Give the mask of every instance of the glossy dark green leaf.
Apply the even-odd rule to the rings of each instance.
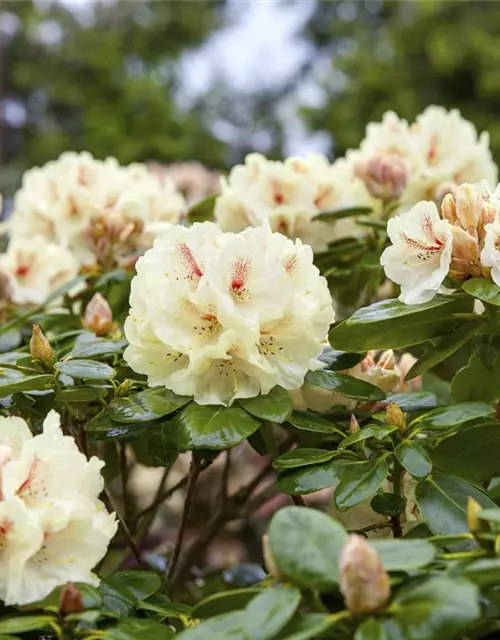
[[[435,546],[425,540],[413,539],[406,540],[400,539],[372,539],[368,542],[377,550],[382,560],[385,571],[410,571],[428,564],[434,559],[436,552]]]
[[[432,411],[424,414],[415,419],[410,426],[415,426],[422,430],[429,432],[449,429],[453,427],[457,427],[477,419],[493,414],[494,410],[492,406],[486,403],[476,402],[466,402],[444,407],[439,407]]]
[[[172,603],[164,594],[156,593],[145,601],[138,602],[136,606],[137,610],[149,611],[157,614],[164,619],[168,617],[170,618],[183,619],[181,618],[191,617],[192,609],[190,606],[180,603]]]
[[[392,612],[390,618],[384,621],[384,626],[389,640],[454,640],[469,625],[480,617],[479,596],[477,587],[463,578],[448,578],[443,576],[429,579],[427,581],[404,587],[394,597],[391,608]]]
[[[464,296],[437,296],[429,302],[416,305],[407,305],[397,300],[384,300],[357,311],[347,320],[330,330],[330,343],[333,348],[357,352],[375,349],[401,348],[421,343],[453,330],[462,324],[451,316],[455,313],[468,311],[472,303]]]
[[[432,451],[433,463],[446,473],[479,481],[488,480],[496,475],[500,475],[500,425],[495,423],[473,426],[462,430],[440,443],[438,447]]]
[[[356,400],[375,401],[385,399],[385,394],[377,387],[369,383],[346,374],[328,370],[320,370],[316,371],[309,371],[306,376],[305,381],[310,384],[345,396]]]
[[[170,421],[166,421],[157,426],[148,428],[143,436],[137,442],[143,445],[145,459],[139,462],[148,466],[162,466],[169,467],[173,465],[179,454],[179,451],[175,442],[174,431]],[[136,447],[134,442],[134,449],[136,452]]]
[[[382,439],[398,429],[395,425],[378,425],[374,424],[372,425],[368,425],[351,434],[339,443],[339,448],[345,448],[351,445],[365,440],[370,438],[374,438],[378,440]]]
[[[249,602],[262,592],[262,589],[256,588],[243,588],[234,590],[216,593],[213,594],[204,599],[194,607],[191,614],[193,618],[210,618],[225,613],[242,609],[246,607]]]
[[[150,571],[120,571],[111,575],[106,579],[106,583],[120,589],[126,588],[138,600],[144,600],[160,589],[162,583],[160,577],[156,574]]]
[[[398,495],[391,493],[380,493],[373,497],[370,503],[371,508],[378,513],[385,516],[397,516],[404,512],[406,503],[404,498]]]
[[[386,398],[387,402],[396,404],[405,412],[420,411],[436,407],[437,403],[437,398],[435,393],[427,391],[421,391],[419,392],[406,392],[390,394]]]
[[[467,501],[469,496],[478,502],[484,509],[496,507],[495,503],[482,491],[466,481],[452,476],[436,474],[419,483],[416,490],[416,499],[422,517],[434,534],[452,534],[468,532],[467,517]]]
[[[180,450],[201,449],[224,449],[234,446],[259,429],[260,423],[239,406],[224,407],[208,405],[202,406],[192,402],[181,410],[172,420],[173,437]]]
[[[192,397],[180,396],[167,389],[161,388],[150,388],[134,394],[128,397],[116,398],[109,404],[108,410],[112,419],[121,423],[133,423],[153,420],[161,418],[173,412],[191,401]]]
[[[311,640],[319,638],[323,638],[326,631],[335,626],[336,622],[334,616],[316,613],[310,613],[300,617],[297,615],[292,620],[282,631],[277,637],[277,640]]]
[[[318,414],[308,411],[293,411],[287,422],[300,430],[329,434],[336,433],[343,437],[346,435],[341,431],[331,422],[322,416]]]
[[[107,388],[100,386],[87,386],[82,386],[64,389],[57,392],[55,396],[56,401],[63,403],[68,402],[86,402],[99,401],[105,398],[108,392]]]
[[[78,337],[71,352],[68,355],[72,358],[86,358],[90,359],[109,356],[118,353],[122,352],[127,344],[126,340],[115,341],[98,337],[91,332],[83,332]]]
[[[432,470],[432,461],[427,451],[420,445],[411,441],[405,440],[396,447],[394,451],[397,458],[400,463],[409,474],[418,479],[425,478]]]
[[[22,633],[34,630],[46,628],[51,622],[55,622],[55,618],[53,616],[45,615],[24,615],[26,616],[5,617],[0,620],[0,634]]]
[[[179,640],[238,640],[242,640],[242,625],[244,621],[245,611],[235,611],[210,618],[198,626],[190,628],[183,632],[178,637]]]
[[[500,389],[498,384],[498,380],[500,375],[500,360],[497,360],[492,371],[488,369],[477,354],[473,353],[470,358],[466,366],[458,370],[453,379],[451,385],[451,391],[454,400],[458,402],[476,401],[481,402],[496,402],[500,397]]]
[[[318,359],[326,364],[328,369],[335,371],[341,371],[351,369],[365,357],[365,353],[355,353],[340,351],[334,349],[328,345],[324,347],[322,352]]]
[[[290,620],[299,606],[301,599],[301,594],[299,590],[288,587],[278,586],[273,588],[265,589],[247,605],[242,626],[243,636],[246,640],[272,640]]]
[[[360,623],[354,635],[354,640],[388,640],[385,630],[382,623],[379,619],[369,618]]]
[[[260,419],[278,423],[283,423],[288,419],[292,412],[292,404],[289,392],[280,387],[276,386],[267,395],[260,395],[254,398],[244,399],[238,401],[241,406],[250,414]]]
[[[340,219],[362,215],[368,215],[374,212],[371,207],[365,207],[359,206],[355,207],[343,208],[331,211],[318,214],[314,219],[319,221],[326,222],[334,222]]]
[[[86,380],[104,380],[113,378],[116,374],[115,370],[113,368],[106,364],[92,360],[78,359],[74,359],[57,362],[54,367],[61,373],[76,378],[80,378]]]
[[[187,213],[187,220],[192,224],[196,222],[202,222],[213,219],[213,212],[218,195],[211,195],[193,205]]]
[[[361,462],[351,462],[343,467],[340,481],[335,490],[335,503],[338,508],[342,510],[348,509],[372,497],[378,490],[388,475],[388,466],[385,457],[380,457],[379,459]]]
[[[295,583],[301,587],[322,592],[336,590],[338,581],[338,563],[341,550],[347,539],[347,534],[337,522],[324,513],[303,507],[286,507],[277,512],[272,518],[268,532],[271,551],[280,570]]]
[[[31,376],[24,376],[16,371],[0,370],[0,398],[19,392],[26,392],[50,389],[53,385],[54,381],[54,376],[48,374],[44,374]]]
[[[408,381],[422,374],[448,358],[466,344],[484,325],[484,319],[479,317],[465,323],[453,333],[444,337],[437,346],[433,345],[425,352],[411,368],[406,377]]]
[[[98,433],[105,433],[112,429],[121,427],[125,430],[128,428],[115,422],[112,420],[106,408],[88,421],[85,425],[85,430],[89,432]]]
[[[350,463],[345,460],[333,460],[320,464],[312,465],[287,471],[282,471],[279,475],[277,481],[277,486],[281,492],[291,495],[302,495],[315,492],[335,485],[339,481],[344,467]]]
[[[500,306],[500,289],[491,279],[476,278],[472,278],[463,282],[462,289],[468,294],[482,301],[495,306]]]
[[[118,586],[107,583],[109,581],[105,580],[100,583],[99,589],[103,597],[103,604],[104,610],[109,612],[117,617],[125,617],[131,614],[134,609],[137,598],[124,585]]]
[[[274,469],[283,470],[317,464],[329,461],[339,453],[336,451],[329,451],[324,449],[306,448],[298,448],[280,456],[274,460],[273,465]]]
[[[103,640],[167,640],[174,637],[174,631],[164,624],[145,619],[131,618],[121,620],[116,628],[106,630],[102,636]]]

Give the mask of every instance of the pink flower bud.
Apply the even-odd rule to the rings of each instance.
[[[82,323],[84,327],[96,333],[97,336],[106,336],[111,332],[114,326],[113,321],[112,311],[107,301],[100,293],[96,293],[88,303],[84,314]]]
[[[68,583],[61,592],[59,602],[59,611],[64,616],[71,614],[84,612],[84,608],[82,595],[79,589],[72,583]]]
[[[383,567],[381,558],[375,549],[361,536],[352,534],[348,539],[341,552],[339,563],[339,586],[347,608],[354,615],[368,614],[378,610],[386,604],[390,596],[390,579]]]
[[[367,188],[372,196],[384,200],[393,200],[398,198],[402,193],[406,187],[408,179],[408,170],[405,162],[399,154],[393,153],[381,153],[372,157],[365,163],[359,167],[358,172],[359,177],[364,181]]]

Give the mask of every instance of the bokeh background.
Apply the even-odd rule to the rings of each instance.
[[[500,160],[500,46],[500,3],[494,1],[270,0],[0,0],[0,191],[8,196],[18,187],[23,170],[58,156],[62,151],[86,149],[99,158],[114,154],[121,162],[152,161],[163,163],[194,159],[221,171],[242,160],[246,152],[258,150],[272,157],[322,150],[332,157],[360,143],[366,124],[390,109],[411,120],[431,102],[457,108],[481,130],[489,130],[496,162]]]

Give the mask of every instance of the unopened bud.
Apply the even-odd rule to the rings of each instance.
[[[458,223],[456,208],[455,198],[452,194],[448,193],[442,200],[441,207],[441,212],[443,216],[450,224],[455,225]]]
[[[391,403],[387,406],[386,413],[386,423],[397,426],[399,431],[402,433],[404,433],[406,429],[406,420],[405,415],[401,408],[395,403]]]
[[[44,368],[51,369],[53,364],[53,350],[48,340],[42,331],[39,325],[35,324],[33,328],[32,336],[30,342],[30,353],[33,360],[36,360],[42,364]]]
[[[438,206],[442,204],[445,198],[449,195],[454,196],[456,192],[457,187],[456,183],[452,182],[444,182],[439,184],[434,191],[433,199]]]
[[[339,562],[339,586],[347,608],[354,615],[368,614],[377,611],[386,604],[390,596],[390,579],[383,567],[381,558],[376,550],[361,536],[352,534],[348,539],[341,552]]]
[[[269,574],[278,580],[283,580],[285,577],[283,573],[280,570],[276,562],[271,550],[270,543],[268,534],[262,537],[262,548],[265,566],[265,567]]]
[[[59,612],[64,616],[71,614],[84,612],[84,608],[82,595],[79,589],[71,582],[65,586],[61,592],[59,602]]]
[[[393,200],[398,198],[402,193],[406,187],[408,179],[408,172],[406,164],[403,158],[398,153],[382,153],[374,156],[359,168],[358,174],[363,180],[368,190],[373,197],[385,200]]]
[[[357,432],[360,431],[360,426],[358,421],[355,415],[351,413],[349,428],[349,432],[352,434]]]
[[[475,232],[480,222],[482,209],[483,200],[480,193],[477,188],[470,184],[464,183],[458,187],[455,195],[456,211],[458,220],[463,229],[469,232]]]
[[[470,496],[469,495],[467,502],[467,524],[469,528],[472,533],[476,533],[485,530],[486,523],[481,521],[478,515],[483,509],[479,503]]]
[[[394,353],[395,352],[391,349],[385,351],[380,355],[378,359],[377,364],[380,368],[387,370],[395,370],[396,361]]]
[[[458,226],[450,226],[453,238],[452,249],[452,254],[449,272],[451,278],[460,282],[470,276],[477,277],[481,277],[484,272],[484,268],[481,263],[479,245],[477,239]]]
[[[131,379],[125,379],[119,386],[116,392],[116,396],[119,397],[124,397],[128,395],[134,383]]]
[[[114,328],[112,311],[107,301],[100,293],[96,293],[88,303],[84,314],[82,323],[84,327],[92,331],[98,336],[107,336]]]

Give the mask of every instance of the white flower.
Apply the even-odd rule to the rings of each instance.
[[[125,352],[126,361],[136,371],[147,375],[150,386],[164,386],[182,395],[192,395],[199,404],[229,404],[235,399],[265,394],[277,384],[287,389],[299,386],[308,370],[323,366],[317,359],[334,315],[327,285],[312,262],[312,250],[298,241],[294,242],[278,234],[273,234],[268,227],[250,228],[238,234],[224,233],[213,223],[202,223],[188,228],[172,226],[166,233],[156,239],[153,247],[137,263],[137,274],[132,283],[131,310],[125,324],[125,331],[129,344]]]
[[[452,243],[452,231],[448,222],[440,219],[438,211],[433,202],[420,202],[408,212],[389,221],[387,231],[392,244],[382,254],[381,263],[384,267],[387,277],[401,286],[400,300],[408,304],[415,304],[428,301],[433,298],[448,273],[451,261]]]
[[[5,253],[0,254],[0,276],[4,280],[8,297],[16,304],[42,304],[48,296],[77,275],[78,265],[71,251],[63,247],[48,242],[42,237],[19,237],[11,240]]]
[[[487,267],[491,267],[491,277],[497,286],[500,286],[500,217],[497,216],[493,222],[485,225],[485,235],[484,246],[480,255],[480,259],[483,266]]]
[[[218,224],[225,231],[239,232],[249,226],[259,226],[268,221],[272,229],[293,239],[300,238],[316,251],[325,249],[329,242],[339,237],[340,227],[314,219],[321,213],[356,205],[369,205],[371,200],[362,182],[353,175],[344,161],[337,161],[333,166],[321,154],[311,154],[304,159],[292,157],[282,162],[267,160],[263,155],[253,153],[247,156],[244,164],[233,168],[227,179],[221,178],[221,194],[216,202],[215,217]]]
[[[33,437],[26,423],[20,417],[2,418],[0,426],[0,481],[0,598],[8,604],[25,604],[44,598],[56,587],[69,581],[96,582],[91,570],[104,555],[116,529],[115,516],[107,513],[98,498],[104,486],[100,471],[104,463],[95,457],[89,460],[79,451],[73,438],[62,434],[59,414],[51,411],[45,419],[42,434]]]
[[[176,190],[172,182],[168,178],[159,179],[145,165],[137,164],[121,167],[113,157],[104,161],[96,160],[87,152],[78,153],[68,152],[40,168],[36,167],[24,174],[22,187],[15,196],[14,210],[9,223],[13,237],[39,235],[70,248],[82,263],[92,257],[86,243],[85,232],[96,218],[113,214],[126,222],[138,225],[142,231],[135,240],[138,247],[151,247],[153,235],[159,223],[178,221],[185,207],[184,198]]]

